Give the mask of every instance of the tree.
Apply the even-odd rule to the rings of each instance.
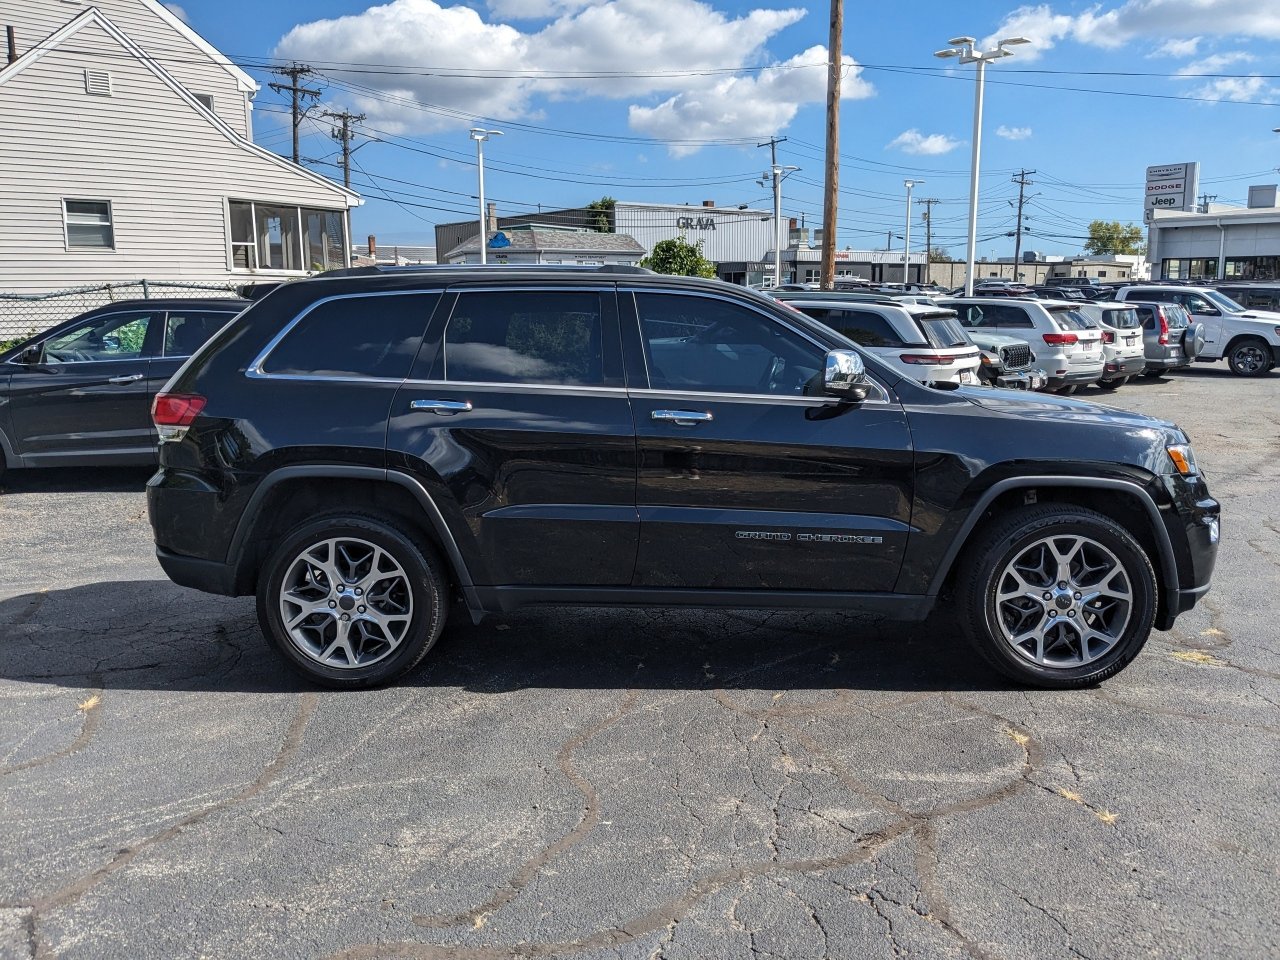
[[[928,260],[932,263],[947,263],[954,262],[952,258],[944,248],[933,247],[928,252]]]
[[[605,195],[599,200],[593,201],[587,205],[587,209],[594,212],[588,219],[587,226],[596,232],[607,233],[613,232],[610,216],[616,205],[615,199]]]
[[[1146,253],[1146,246],[1142,241],[1143,233],[1141,227],[1131,224],[1122,224],[1118,221],[1093,220],[1088,227],[1089,238],[1084,245],[1084,250],[1091,255],[1124,254],[1129,255]]]
[[[661,274],[716,278],[716,265],[702,256],[702,240],[691,244],[684,236],[675,238],[661,241],[655,244],[651,255],[641,260],[640,265]]]

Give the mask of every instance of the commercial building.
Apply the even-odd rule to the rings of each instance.
[[[1195,279],[1272,280],[1280,278],[1280,208],[1277,204],[1278,185],[1262,185],[1249,187],[1248,205],[1244,207],[1209,203],[1194,211],[1152,210],[1148,219],[1149,257],[1158,276],[1167,279]]]
[[[498,264],[559,264],[636,266],[646,254],[646,250],[629,235],[558,227],[518,225],[489,233],[485,250],[487,262]],[[442,262],[450,264],[474,264],[480,262],[480,247],[478,234],[473,236],[446,253]]]
[[[95,0],[93,5],[45,0],[7,0],[0,9],[0,26],[12,27],[16,57],[0,70],[0,171],[0,291],[39,295],[69,286],[141,280],[227,283],[257,277],[290,277],[349,264],[348,210],[362,202],[359,195],[252,143],[251,110],[257,83],[156,0]]]

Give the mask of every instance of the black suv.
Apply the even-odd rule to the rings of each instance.
[[[1165,630],[1207,590],[1217,549],[1219,514],[1183,433],[1172,424],[1081,402],[984,388],[936,389],[904,378],[825,326],[768,297],[724,283],[608,269],[484,268],[355,271],[281,285],[223,329],[171,380],[154,404],[162,464],[147,490],[159,561],[175,582],[224,595],[255,595],[263,631],[290,664],[318,683],[353,688],[388,681],[417,665],[438,637],[453,603],[476,618],[532,603],[850,608],[920,621],[943,594],[954,598],[963,631],[992,664],[1017,680],[1056,688],[1088,685],[1116,673],[1138,653],[1153,625]]]

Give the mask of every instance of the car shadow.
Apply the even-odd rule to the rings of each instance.
[[[947,615],[936,615],[923,623],[897,623],[844,611],[777,611],[556,607],[541,607],[487,618],[477,626],[460,610],[421,666],[397,682],[397,686],[500,693],[532,688],[751,689],[857,689],[920,691],[1017,689],[978,660]],[[80,688],[252,692],[281,692],[314,689],[286,667],[259,631],[252,599],[211,597],[161,581],[92,584],[0,600],[0,679]]]
[[[130,492],[143,492],[147,481],[156,469],[154,465],[123,467],[77,467],[39,468],[10,470],[0,475],[0,494],[99,492],[103,493]]]

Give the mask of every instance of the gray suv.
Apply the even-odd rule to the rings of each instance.
[[[1132,303],[1142,326],[1146,361],[1145,377],[1157,377],[1166,371],[1190,366],[1205,342],[1201,324],[1192,322],[1190,315],[1179,303],[1139,302]]]

